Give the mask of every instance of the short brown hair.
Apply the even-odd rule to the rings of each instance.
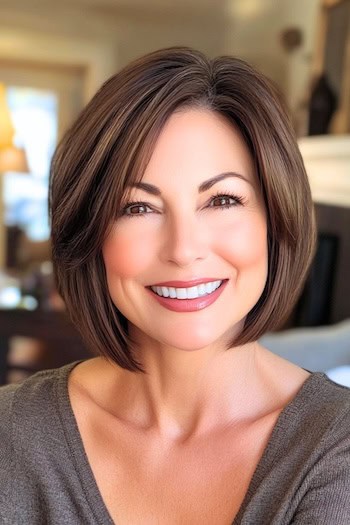
[[[133,371],[143,371],[141,364],[137,362],[128,333],[127,321],[114,305],[109,295],[101,248],[111,225],[118,214],[123,196],[131,182],[141,179],[156,140],[166,121],[173,112],[184,107],[203,107],[219,113],[238,127],[252,154],[265,201],[268,219],[268,246],[269,260],[266,286],[258,302],[248,314],[242,331],[230,346],[240,345],[257,339],[267,331],[274,329],[288,316],[304,283],[314,250],[315,233],[313,207],[308,180],[292,127],[278,92],[271,82],[241,59],[225,56],[210,60],[200,52],[187,48],[178,47],[157,51],[136,60],[105,82],[68,131],[56,150],[51,167],[49,204],[51,217],[52,253],[57,289],[64,299],[69,313],[90,348],[111,359],[123,368]]]

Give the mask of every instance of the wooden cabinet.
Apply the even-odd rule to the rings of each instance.
[[[46,351],[42,361],[34,364],[33,368],[25,370],[29,372],[34,372],[40,369],[58,367],[70,362],[93,356],[85,347],[78,333],[63,311],[45,311],[41,310],[29,311],[17,309],[9,310],[0,310],[0,384],[5,384],[8,370],[8,357],[10,346],[10,339],[14,336],[21,336],[40,340],[44,342],[46,346]]]

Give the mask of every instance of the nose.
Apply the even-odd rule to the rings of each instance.
[[[165,226],[164,241],[161,251],[161,257],[164,262],[175,264],[180,267],[186,267],[191,266],[194,262],[205,259],[208,254],[210,244],[209,239],[209,233],[204,223],[201,224],[200,218],[192,214],[187,216],[182,215],[177,217],[169,217]]]

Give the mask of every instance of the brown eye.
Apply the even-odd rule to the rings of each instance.
[[[127,209],[126,212],[130,214],[134,214],[145,213],[146,211],[146,207],[141,205],[136,205],[138,206],[133,206]]]
[[[152,209],[147,205],[143,203],[130,203],[125,206],[123,210],[122,215],[131,216],[139,216],[152,212]]]
[[[237,197],[232,196],[228,195],[216,195],[218,196],[214,196],[210,202],[209,206],[211,207],[222,208],[228,208],[234,206],[235,206],[240,203],[240,199]]]
[[[214,206],[223,206],[228,205],[232,203],[233,199],[229,197],[216,197],[212,202]]]

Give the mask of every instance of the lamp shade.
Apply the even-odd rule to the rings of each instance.
[[[0,149],[10,147],[13,143],[13,139],[15,134],[15,130],[12,123],[10,111],[7,103],[5,86],[0,83]]]
[[[9,171],[25,173],[29,172],[26,154],[24,149],[15,147],[16,146],[11,146],[6,148],[0,149],[0,173],[4,173]]]

